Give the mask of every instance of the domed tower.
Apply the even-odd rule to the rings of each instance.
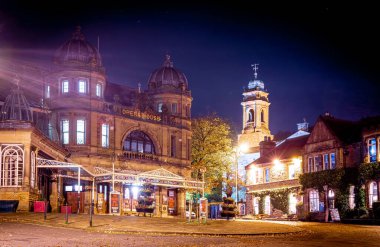
[[[51,73],[45,78],[45,86],[44,101],[52,112],[52,117],[56,122],[56,127],[59,131],[62,144],[82,150],[85,150],[84,146],[89,147],[91,140],[90,130],[91,112],[98,109],[102,109],[104,102],[104,91],[106,84],[105,70],[103,66],[100,54],[97,48],[87,41],[79,26],[77,27],[71,38],[58,48],[55,53],[53,58],[54,66]]]
[[[170,56],[166,55],[162,66],[153,71],[150,76],[148,82],[148,94],[153,100],[155,108],[155,111],[161,115],[164,123],[177,127],[170,130],[170,136],[167,137],[168,139],[170,150],[168,150],[168,156],[170,156],[190,160],[191,119],[191,105],[192,101],[191,92],[188,86],[188,82],[186,76],[178,69],[174,67]]]
[[[243,101],[241,104],[243,108],[243,127],[242,134],[239,135],[239,144],[248,144],[249,148],[253,151],[254,150],[258,151],[260,142],[265,140],[269,140],[273,139],[273,134],[272,136],[269,127],[269,109],[270,103],[268,97],[268,93],[264,86],[264,82],[257,79],[258,64],[252,65],[254,72],[254,80],[249,81],[248,85],[248,89],[243,92]]]
[[[5,101],[1,109],[1,121],[20,121],[33,122],[33,115],[29,104],[27,100],[22,91],[22,89],[21,91],[17,85],[17,88],[12,90],[10,95],[7,96]]]

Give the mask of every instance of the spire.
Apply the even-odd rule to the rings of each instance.
[[[163,67],[170,67],[172,68],[173,66],[173,62],[171,61],[171,57],[168,53],[167,55],[166,53],[164,63],[163,62]]]
[[[79,40],[85,40],[85,36],[84,35],[81,31],[81,26],[78,25],[76,28],[75,32],[72,35],[72,39]]]
[[[253,64],[251,65],[254,71],[254,76],[255,78],[253,79],[257,79],[257,75],[258,65],[260,64]]]

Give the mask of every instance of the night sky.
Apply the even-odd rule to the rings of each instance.
[[[231,121],[236,131],[241,132],[242,111],[240,103],[243,89],[254,76],[250,64],[259,63],[258,78],[264,81],[271,102],[270,111],[270,127],[273,134],[281,130],[295,131],[297,123],[304,118],[312,124],[319,115],[327,111],[336,117],[355,120],[362,117],[380,114],[380,85],[377,60],[380,56],[379,23],[380,16],[374,6],[349,5],[341,6],[331,6],[320,3],[307,6],[291,4],[262,6],[250,1],[235,0],[228,2],[175,1],[134,1],[120,5],[107,0],[101,3],[76,1],[52,1],[47,3],[32,1],[0,1],[0,49],[2,53],[39,61],[50,61],[54,51],[69,38],[77,25],[81,26],[86,37],[92,44],[97,45],[97,37],[100,36],[100,50],[109,81],[127,84],[136,88],[140,81],[146,88],[149,74],[162,64],[165,53],[169,53],[176,67],[186,74],[194,98],[192,112],[194,116],[215,112]]]

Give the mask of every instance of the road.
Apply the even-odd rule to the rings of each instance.
[[[266,246],[270,247],[279,246],[356,246],[380,246],[380,226],[364,226],[337,224],[315,223],[294,222],[288,223],[305,229],[300,233],[280,235],[252,236],[224,236],[178,235],[142,234],[122,234],[95,232],[78,229],[60,228],[30,224],[4,222],[6,223],[0,223],[0,246],[109,246]]]

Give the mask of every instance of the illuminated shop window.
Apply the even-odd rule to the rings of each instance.
[[[376,162],[377,160],[377,153],[376,140],[377,139],[373,138],[369,140],[368,143],[369,160],[371,162]]]
[[[318,212],[319,210],[319,195],[318,191],[314,190],[311,190],[309,193],[309,202],[310,212]]]
[[[87,83],[86,81],[81,79],[81,80],[78,81],[78,92],[81,93],[86,93],[87,91]]]
[[[69,91],[69,81],[67,80],[63,80],[62,83],[62,93],[68,93]]]
[[[65,144],[69,144],[69,120],[62,120],[61,123],[61,134],[62,136],[61,135],[62,143]]]
[[[81,119],[79,119],[77,120],[76,137],[76,143],[79,144],[85,144],[85,120]]]
[[[373,202],[377,202],[378,200],[378,187],[377,182],[371,182],[369,185],[369,189],[368,193],[369,197],[369,208],[372,208]]]
[[[102,134],[101,139],[102,147],[106,147],[105,148],[109,147],[109,125],[107,124],[102,124],[102,128],[101,132]]]

